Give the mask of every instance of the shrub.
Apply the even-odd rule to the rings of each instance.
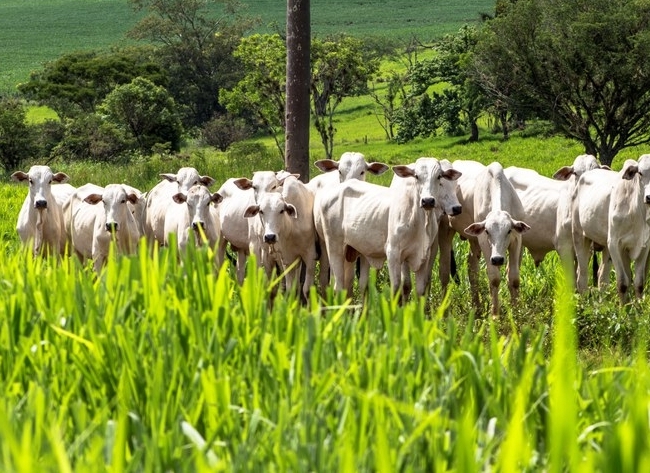
[[[251,130],[243,119],[230,116],[231,115],[222,115],[215,117],[203,125],[201,132],[201,139],[204,144],[212,146],[221,151],[225,151],[234,143],[245,139],[251,137]]]
[[[6,171],[17,169],[21,164],[25,160],[33,153],[33,136],[30,128],[25,122],[26,113],[22,104],[19,100],[9,98],[0,100],[0,163]]]

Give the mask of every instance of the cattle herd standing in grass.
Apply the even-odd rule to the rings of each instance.
[[[425,295],[430,285],[433,263],[439,251],[439,276],[444,291],[450,281],[453,236],[457,233],[470,244],[468,266],[472,302],[480,308],[478,277],[480,255],[485,258],[493,316],[499,314],[500,267],[505,264],[512,304],[516,303],[520,282],[519,273],[523,249],[527,248],[537,266],[551,250],[573,265],[577,292],[586,291],[588,258],[595,249],[603,252],[598,284],[603,287],[609,279],[610,259],[614,266],[620,302],[627,302],[630,284],[639,298],[644,288],[650,244],[650,155],[626,161],[620,173],[600,165],[592,155],[578,155],[573,164],[557,171],[553,180],[529,169],[458,160],[454,162],[422,157],[411,164],[393,166],[393,182],[387,187],[364,181],[367,173],[380,174],[390,169],[385,163],[367,163],[362,153],[345,152],[339,161],[321,160],[315,165],[324,172],[305,184],[286,171],[256,171],[251,178],[230,178],[214,194],[208,189],[216,181],[192,168],[182,168],[175,174],[161,174],[162,181],[147,193],[124,184],[70,186],[66,173],[55,173],[47,166],[34,166],[27,172],[14,172],[12,180],[29,183],[29,192],[18,215],[17,230],[22,241],[30,246],[34,254],[61,255],[67,250],[83,260],[92,259],[95,270],[100,272],[108,257],[111,240],[119,252],[132,255],[144,241],[162,246],[175,242],[182,253],[190,242],[215,248],[215,265],[220,266],[226,259],[227,245],[236,256],[237,281],[243,283],[248,255],[253,254],[269,276],[276,270],[283,273],[287,289],[299,286],[301,267],[304,275],[302,294],[307,298],[320,264],[320,288],[324,293],[332,277],[335,290],[352,292],[356,261],[360,264],[358,288],[362,295],[367,287],[369,268],[387,265],[392,293],[408,298],[413,272],[418,296]]]

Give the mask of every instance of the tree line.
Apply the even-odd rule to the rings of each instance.
[[[483,15],[483,20],[427,45],[414,40],[400,45],[342,35],[312,39],[310,51],[311,124],[316,128],[326,156],[333,157],[336,109],[346,97],[365,95],[373,98],[378,120],[388,141],[402,142],[443,133],[479,140],[479,119],[487,116],[492,129],[507,139],[512,130],[542,123],[546,132],[562,134],[583,143],[586,151],[609,165],[620,150],[650,142],[650,67],[645,60],[650,52],[650,4],[633,0],[610,1],[600,0],[497,0],[493,13]],[[286,38],[281,34],[250,34],[257,21],[244,15],[234,2],[219,0],[129,0],[134,8],[147,13],[128,35],[141,43],[135,46],[107,51],[75,52],[61,56],[31,74],[28,81],[18,86],[18,96],[0,99],[0,164],[9,172],[28,159],[127,161],[137,155],[179,151],[185,137],[199,138],[206,144],[225,151],[234,142],[264,133],[274,137],[278,152],[283,156],[286,112]],[[60,118],[30,126],[25,119],[25,100],[49,106]],[[387,58],[404,62],[401,71],[380,72],[380,62]],[[434,50],[421,58],[422,48]]]

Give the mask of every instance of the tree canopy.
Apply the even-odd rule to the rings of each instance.
[[[477,48],[474,65],[474,72],[483,89],[494,98],[513,108],[524,109],[551,120],[562,133],[583,143],[586,152],[598,156],[603,164],[610,164],[618,152],[625,148],[650,143],[650,63],[646,60],[650,55],[650,2],[635,0],[578,0],[569,2],[564,0],[520,0],[515,2],[502,2],[500,14],[488,22]]]

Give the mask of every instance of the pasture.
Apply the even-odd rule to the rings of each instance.
[[[0,93],[14,92],[16,84],[27,80],[31,71],[40,69],[45,62],[51,61],[64,54],[83,49],[105,49],[127,45],[130,41],[124,36],[142,15],[133,11],[126,0],[2,0],[0,7]],[[490,0],[454,1],[446,2],[419,0],[402,1],[398,4],[381,0],[351,1],[311,0],[312,32],[318,35],[343,33],[369,36],[381,30],[381,37],[405,42],[415,35],[422,41],[428,41],[443,34],[456,31],[462,24],[478,21],[480,13],[493,13],[494,2]],[[272,0],[245,0],[247,14],[261,20],[255,32],[273,33],[284,28],[287,2]]]
[[[113,259],[99,276],[75,258],[36,260],[19,245],[13,225],[27,188],[5,183],[0,188],[4,261],[0,266],[0,323],[2,386],[0,392],[1,444],[0,463],[6,471],[80,471],[98,467],[101,471],[235,471],[264,469],[310,471],[553,470],[640,471],[649,460],[647,401],[650,375],[645,359],[648,329],[646,299],[619,307],[614,286],[577,297],[565,284],[556,257],[548,257],[537,269],[525,255],[519,306],[511,307],[503,285],[504,314],[496,321],[477,317],[468,299],[466,243],[455,242],[462,280],[443,295],[435,276],[430,296],[401,305],[389,296],[386,271],[373,272],[367,302],[330,293],[321,299],[314,290],[305,306],[293,295],[280,296],[272,307],[267,299],[272,282],[250,264],[244,284],[240,288],[228,263],[218,272],[212,271],[210,250],[190,250],[179,265],[175,248]],[[248,176],[256,169],[278,169],[283,165],[271,151],[218,153],[188,148],[188,158],[163,157],[122,167],[96,164],[51,165],[70,174],[72,184],[126,182],[147,190],[157,181],[157,174],[190,165],[220,182],[231,176]],[[401,154],[418,156],[418,146],[441,158],[535,164],[546,175],[581,151],[561,138],[523,140],[516,136],[507,144],[489,136],[481,143],[465,146],[452,139],[438,139],[409,148],[386,148],[390,165],[410,161]],[[484,269],[479,276],[483,295],[488,294]]]

